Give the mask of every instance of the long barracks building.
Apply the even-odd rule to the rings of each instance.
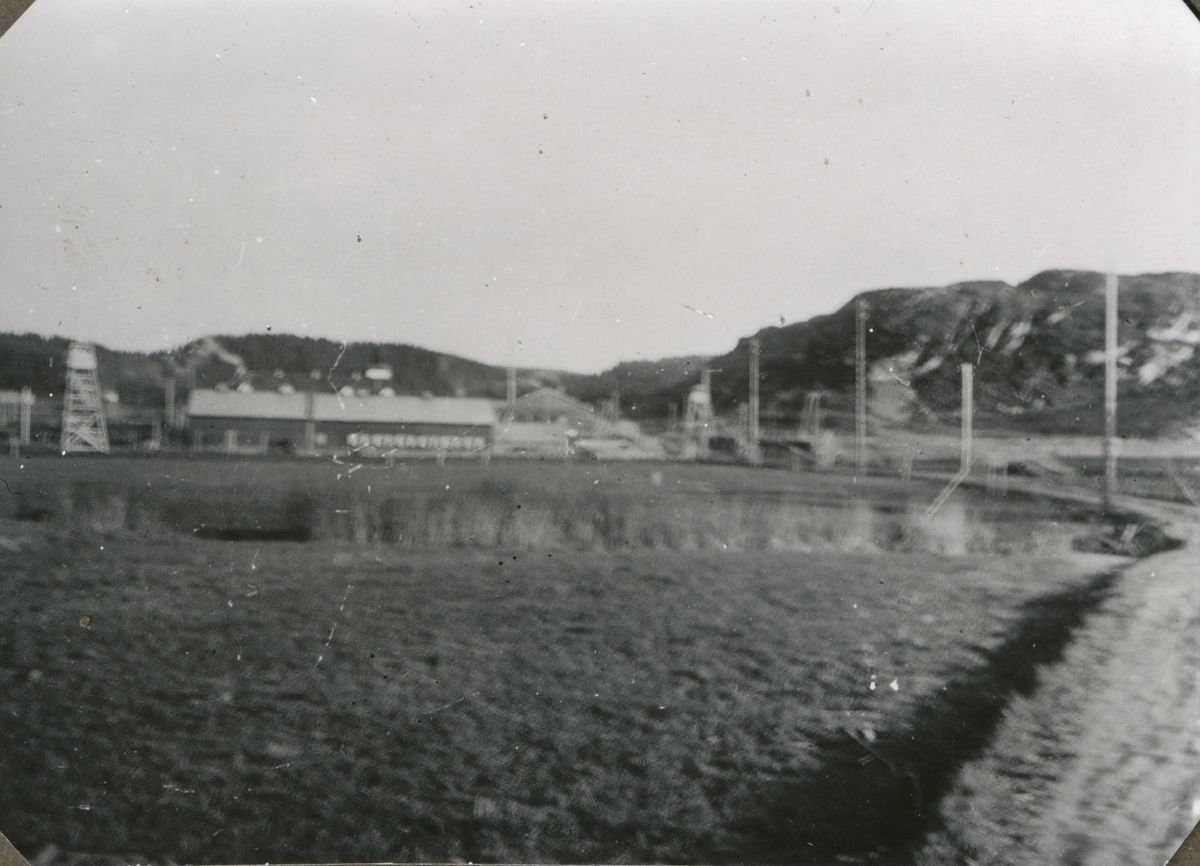
[[[397,396],[352,396],[333,393],[284,393],[265,391],[242,392],[198,389],[191,392],[188,409],[193,450],[233,453],[263,453],[271,450],[316,453],[343,453],[352,451],[367,454],[415,452],[467,453],[480,452],[490,447],[496,422],[496,404],[488,399]]]

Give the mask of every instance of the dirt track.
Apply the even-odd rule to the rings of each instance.
[[[1030,697],[1013,700],[994,742],[980,759],[963,768],[941,811],[944,827],[930,836],[917,863],[1026,864],[1152,864],[1158,866],[1168,860],[1196,822],[1200,793],[1200,573],[1200,520],[1193,510],[1131,501],[1118,504],[1158,517],[1186,547],[1129,564],[1115,590],[1077,634],[1061,663],[1043,671],[1038,689]]]

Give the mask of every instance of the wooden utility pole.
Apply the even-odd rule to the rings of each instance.
[[[175,429],[177,426],[176,422],[177,416],[175,404],[176,400],[176,382],[173,374],[168,374],[163,382],[164,390],[164,418],[167,429]]]
[[[960,458],[960,472],[969,473],[973,458],[973,365],[969,363],[963,363],[961,367],[962,381],[962,416]]]
[[[802,425],[802,432],[807,434],[811,438],[815,440],[821,429],[821,392],[809,392],[806,397],[803,419],[806,423]]]
[[[700,385],[694,386],[689,392],[684,423],[684,433],[694,444],[696,459],[707,459],[709,452],[709,439],[713,431],[714,423],[712,408],[711,373],[720,371],[702,367]]]
[[[510,366],[507,371],[507,401],[510,414],[513,410],[517,396],[517,372],[515,366]]]
[[[20,403],[20,418],[19,439],[20,445],[26,445],[30,444],[31,438],[31,417],[34,400],[31,388],[27,387],[21,388]]]
[[[759,365],[760,347],[758,338],[751,338],[749,345],[749,398],[748,421],[748,447],[747,454],[749,461],[752,465],[759,465],[761,461],[759,421],[760,412],[759,383]]]
[[[1116,493],[1117,481],[1117,428],[1116,424],[1117,402],[1117,360],[1118,346],[1117,337],[1118,315],[1118,280],[1115,274],[1109,273],[1106,278],[1105,296],[1106,302],[1105,325],[1105,412],[1104,451],[1105,466],[1104,487],[1104,510],[1110,510],[1112,496]]]
[[[866,389],[867,385],[865,343],[868,308],[865,299],[858,297],[856,304],[856,346],[855,357],[856,379],[856,444],[855,449],[858,476],[866,477],[867,472],[866,432],[867,428],[866,409]]]
[[[925,518],[931,519],[967,476],[970,470],[972,459],[972,433],[971,424],[973,412],[973,365],[964,362],[961,366],[962,380],[962,431],[960,469],[950,480],[933,503],[926,511]]]

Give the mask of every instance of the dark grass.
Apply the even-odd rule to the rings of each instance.
[[[1020,605],[1021,614],[997,646],[979,649],[984,664],[949,676],[943,688],[921,696],[908,719],[871,739],[848,732],[817,740],[823,767],[811,777],[782,790],[748,826],[755,843],[740,853],[746,860],[756,862],[824,862],[848,851],[902,850],[938,826],[937,804],[954,783],[958,768],[984,752],[1012,697],[1030,695],[1037,684],[1039,667],[1059,662],[1076,628],[1107,597],[1119,576],[1115,570]]]
[[[627,549],[716,550],[877,548],[939,552],[1046,552],[1084,513],[1020,494],[997,499],[962,493],[933,521],[924,520],[924,508],[937,496],[938,484],[874,478],[856,483],[845,475],[751,470],[742,467],[665,464],[537,464],[496,461],[487,468],[474,463],[348,464],[318,461],[111,458],[7,461],[4,477],[15,493],[0,499],[0,515],[101,532],[130,532],[146,538],[178,533],[230,541],[306,540],[345,541],[420,549],[467,548],[621,550]]]
[[[937,554],[872,515],[910,515],[912,491],[887,482],[854,488],[815,476],[709,467],[558,467],[540,474],[527,466],[347,468],[312,463],[28,461],[15,489],[47,512],[3,527],[0,568],[0,828],[29,856],[47,849],[156,862],[354,861],[681,862],[804,861],[837,855],[901,855],[913,831],[917,790],[924,809],[948,770],[986,738],[993,713],[1053,653],[1028,655],[1021,642],[1060,643],[1095,591],[1080,560]],[[611,522],[582,551],[559,539],[546,548],[457,546],[426,549],[380,538],[286,542],[246,534],[239,543],[203,539],[165,515],[192,502],[193,522],[217,509],[221,531],[286,529],[317,499],[325,508],[384,494],[428,503],[445,484],[465,489],[464,503],[499,500],[512,507],[561,502]],[[721,502],[756,540],[775,503],[825,513],[830,545],[809,552],[611,545],[652,510],[692,518]],[[952,535],[989,517],[994,538],[1036,537],[1057,511],[1040,502],[977,500],[940,530]],[[856,502],[869,490],[874,500],[864,531]]]
[[[1118,491],[1123,494],[1174,502],[1195,504],[1191,498],[1200,496],[1200,460],[1193,459],[1145,458],[1121,458],[1118,462]],[[1063,461],[1077,470],[1080,486],[1101,490],[1104,482],[1104,461],[1098,458],[1073,458]]]
[[[841,738],[901,731],[956,670],[976,668],[978,646],[995,648],[1021,601],[1078,577],[1068,567],[917,555],[884,563],[870,555],[796,557],[775,553],[712,556],[657,553],[520,555],[363,553],[312,545],[151,544],[108,539],[103,545],[59,538],[52,546],[4,555],[3,637],[0,641],[0,760],[3,831],[31,856],[46,847],[168,862],[419,860],[630,862],[740,861],[749,852],[794,860],[809,839],[760,833],[763,814],[855,814],[851,783],[812,786],[823,771],[841,773]],[[831,839],[827,829],[816,841],[858,852],[864,840]]]

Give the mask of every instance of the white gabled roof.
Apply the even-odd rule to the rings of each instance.
[[[189,394],[188,415],[206,417],[284,419],[303,420],[305,416],[305,394],[281,394],[277,392],[260,391],[256,392],[220,391],[208,389],[195,389]]]
[[[541,387],[527,394],[518,397],[514,405],[521,406],[532,404],[556,404],[572,409],[583,417],[594,416],[596,412],[594,408],[573,398],[558,390],[548,387]]]
[[[488,399],[468,398],[393,396],[346,396],[328,393],[312,394],[312,420],[354,423],[439,424],[490,426],[496,422],[495,403]],[[190,415],[200,417],[244,418],[307,420],[306,405],[311,396],[303,393],[285,394],[272,391],[239,392],[196,389],[191,392],[188,410]]]
[[[330,394],[318,394],[314,396],[313,417],[319,421],[450,424],[490,426],[496,422],[493,400],[472,398],[393,396],[345,396]]]

